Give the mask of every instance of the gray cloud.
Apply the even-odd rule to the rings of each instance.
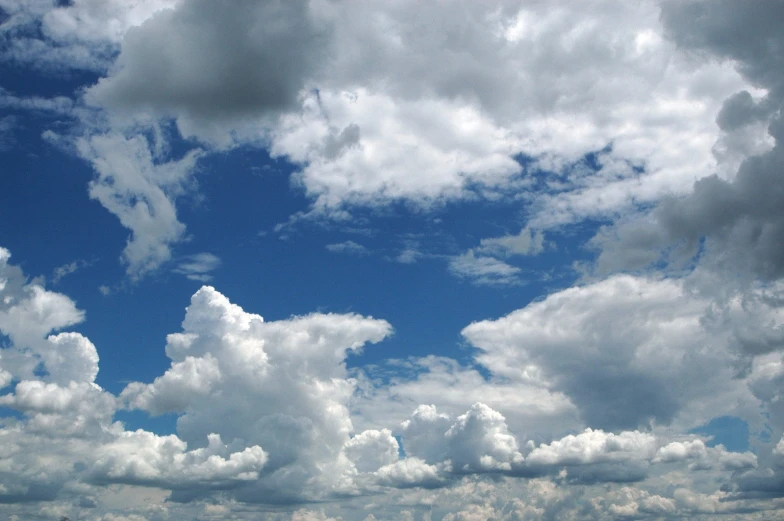
[[[464,329],[463,334],[471,344],[481,349],[476,359],[496,376],[522,382],[533,380],[550,391],[564,393],[577,408],[586,425],[611,430],[670,424],[688,409],[696,413],[695,405],[706,400],[721,408],[716,393],[730,392],[734,400],[749,399],[739,381],[733,391],[731,365],[734,359],[726,339],[726,322],[709,329],[700,322],[709,301],[691,297],[681,281],[661,280],[616,276],[592,285],[564,290],[498,319],[475,322]],[[736,309],[736,320],[744,321],[744,314]]]
[[[207,0],[195,0],[183,3],[175,9],[162,11],[128,33],[122,42],[121,51],[109,77],[103,79],[90,90],[88,98],[109,108],[131,110],[148,109],[157,114],[201,120],[243,118],[268,112],[277,113],[295,106],[301,90],[306,87],[312,73],[323,59],[328,43],[329,28],[313,13],[309,2],[304,0],[286,1],[217,3]]]
[[[697,180],[691,194],[682,198],[668,197],[644,220],[605,229],[592,241],[601,251],[598,261],[598,269],[605,272],[621,268],[640,268],[660,260],[681,267],[697,257],[702,267],[747,277],[774,280],[784,277],[784,251],[780,246],[784,240],[784,192],[782,180],[784,159],[784,125],[780,113],[784,99],[784,6],[779,2],[692,2],[665,2],[662,11],[662,19],[668,36],[687,52],[703,53],[722,60],[732,60],[740,72],[756,86],[767,91],[763,98],[756,100],[745,90],[726,99],[716,122],[728,138],[760,122],[767,125],[767,133],[773,144],[767,151],[750,155],[740,162],[738,170],[725,176],[715,175]]]

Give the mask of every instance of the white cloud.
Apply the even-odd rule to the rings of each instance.
[[[425,205],[446,200],[470,196],[469,183],[497,185],[520,171],[521,167],[510,156],[511,150],[503,131],[473,107],[440,100],[407,101],[364,89],[359,89],[351,95],[338,91],[319,90],[318,95],[309,95],[304,99],[301,113],[294,113],[283,117],[273,136],[272,154],[286,157],[295,163],[304,165],[296,180],[314,200],[316,211],[332,212],[345,204],[373,205],[401,199],[409,199]],[[342,148],[339,155],[332,151],[331,136],[337,136],[352,124],[356,130],[356,142]]]
[[[84,312],[75,307],[75,303],[65,295],[49,291],[35,283],[30,283],[19,268],[8,263],[10,252],[0,247],[0,332],[8,336],[12,343],[9,349],[4,349],[2,355],[4,371],[20,379],[32,379],[34,371],[41,363],[48,374],[47,381],[66,383],[70,381],[92,381],[97,373],[98,356],[94,346],[85,338],[77,333],[64,333],[48,336],[52,332],[77,324],[84,320]]]
[[[67,6],[51,0],[1,0],[0,6],[9,18],[3,22],[2,31],[10,40],[3,50],[2,57],[7,60],[42,69],[47,72],[80,69],[104,71],[111,62],[118,44],[130,28],[141,24],[158,11],[175,5],[179,0],[144,0],[137,2],[125,2],[121,0],[72,0]]]
[[[719,1],[710,7],[700,2],[664,2],[661,20],[670,38],[688,52],[733,64],[746,80],[758,88],[753,94],[747,89],[727,95],[716,120],[721,133],[715,141],[714,151],[720,163],[715,175],[697,180],[683,198],[667,197],[642,220],[619,224],[604,230],[593,240],[601,250],[597,265],[600,271],[644,267],[661,260],[675,265],[696,260],[702,268],[720,273],[725,280],[721,285],[735,284],[740,277],[745,285],[751,280],[778,280],[784,275],[784,259],[778,246],[784,236],[784,217],[781,191],[772,188],[780,184],[782,153],[781,139],[784,134],[780,113],[784,100],[781,89],[782,80],[781,31],[777,24],[770,22],[783,14],[778,3],[745,3],[741,12],[733,2]],[[622,254],[628,244],[640,253],[633,260]],[[737,28],[728,39],[726,28],[729,24]]]
[[[718,465],[725,470],[737,471],[757,467],[757,457],[751,452],[740,453],[727,451],[721,444],[715,447],[707,447],[702,440],[696,439],[683,442],[676,441],[672,442],[658,450],[653,460],[656,464],[658,462],[669,463],[687,460],[693,460],[690,468],[698,470],[705,470]]]
[[[353,315],[314,314],[266,324],[260,316],[245,312],[212,288],[204,287],[194,295],[183,323],[184,332],[169,335],[166,350],[173,363],[165,374],[149,384],[133,383],[121,395],[133,407],[140,407],[154,413],[179,412],[178,431],[183,440],[195,443],[212,433],[241,446],[260,445],[269,455],[266,470],[256,484],[238,491],[239,497],[248,501],[268,501],[276,495],[285,494],[292,498],[324,498],[341,491],[345,493],[354,487],[350,478],[354,465],[344,456],[344,445],[364,470],[369,464],[360,442],[374,437],[367,433],[350,443],[349,435],[353,430],[346,406],[355,386],[347,377],[344,360],[349,351],[356,350],[367,342],[378,342],[392,331],[387,322]],[[391,451],[392,442],[380,432],[379,444],[384,438]],[[391,462],[382,458],[377,466]]]
[[[404,459],[380,468],[376,471],[376,475],[380,484],[399,488],[414,487],[435,487],[445,484],[444,480],[439,474],[438,468],[434,465],[430,465],[418,458],[414,457],[408,457]]]
[[[472,472],[492,470],[511,470],[514,466],[522,464],[523,458],[519,451],[516,439],[509,433],[504,416],[482,403],[476,403],[464,414],[458,417],[455,422],[444,435],[448,448],[449,465],[453,472]]]
[[[90,183],[90,197],[97,200],[120,220],[123,226],[130,230],[132,234],[128,241],[122,257],[131,278],[137,278],[157,268],[171,258],[171,246],[183,239],[185,227],[177,218],[174,199],[185,190],[200,154],[200,150],[192,150],[181,159],[163,163],[154,156],[145,138],[141,136],[127,138],[118,134],[106,134],[83,138],[76,142],[80,155],[91,163],[98,177]]]
[[[99,447],[93,457],[94,461],[88,473],[91,481],[153,485],[166,488],[208,487],[221,486],[233,482],[244,482],[256,480],[260,471],[268,459],[267,454],[258,446],[247,447],[243,450],[229,454],[219,435],[215,434],[208,435],[209,445],[205,448],[187,451],[187,444],[174,435],[160,436],[141,430],[133,432],[122,432],[114,440]]]
[[[406,248],[398,254],[394,261],[404,264],[412,264],[416,263],[419,258],[423,255],[419,250],[412,248]]]
[[[303,166],[296,179],[313,201],[315,211],[339,215],[345,205],[375,205],[403,199],[425,206],[447,200],[512,192],[534,201],[534,220],[541,228],[593,215],[607,215],[642,201],[654,201],[668,191],[685,192],[693,178],[707,175],[715,164],[709,148],[718,134],[713,121],[722,99],[745,84],[731,66],[699,61],[681,54],[663,35],[657,5],[651,1],[622,6],[603,2],[557,5],[498,3],[496,10],[470,2],[421,6],[406,2],[392,6],[385,2],[300,2],[215,7],[211,2],[193,1],[162,11],[154,4],[116,14],[116,5],[101,11],[87,4],[49,15],[49,20],[80,20],[79,24],[60,23],[60,32],[78,35],[95,20],[124,19],[107,39],[116,39],[126,25],[142,24],[122,38],[121,51],[111,72],[89,91],[88,99],[116,115],[133,113],[137,117],[176,117],[181,132],[223,149],[239,142],[270,143],[271,152]],[[543,193],[525,195],[532,185],[513,156],[522,153],[534,159],[534,165],[555,171]],[[569,166],[586,154],[612,144],[612,150],[600,156],[601,170]],[[645,175],[633,170],[631,164],[646,166]],[[439,20],[438,24],[422,24],[421,20]]]
[[[519,284],[518,274],[522,271],[520,268],[508,264],[503,261],[492,257],[474,254],[474,250],[470,250],[465,253],[451,258],[449,262],[449,269],[451,273],[460,278],[469,280],[473,283],[481,285],[512,285]]]
[[[56,284],[65,277],[74,273],[80,269],[88,266],[91,264],[89,262],[82,260],[78,260],[57,267],[53,270],[52,281],[53,284]]]
[[[439,413],[434,405],[419,405],[408,420],[405,420],[402,424],[403,429],[404,445],[407,456],[420,458],[424,461],[430,463],[439,462],[445,459],[447,454],[447,449],[443,439],[444,435],[451,426],[452,421],[449,415]]]
[[[120,0],[73,0],[66,6],[49,10],[43,17],[43,29],[46,35],[61,41],[75,40],[100,43],[107,42],[120,43],[130,28],[138,26],[161,10],[170,9],[176,6],[181,0],[143,0],[131,3]]]
[[[394,464],[398,459],[399,446],[397,441],[392,435],[391,431],[387,429],[381,430],[366,430],[351,438],[344,446],[344,450],[348,458],[352,461],[359,472],[373,472],[384,466]]]
[[[684,290],[682,281],[617,276],[603,281],[554,293],[541,302],[535,302],[500,319],[477,322],[465,328],[462,334],[481,351],[475,359],[495,375],[517,381],[528,381],[530,374],[539,374],[546,389],[563,392],[575,404],[587,425],[606,429],[633,428],[649,424],[667,425],[672,422],[710,420],[706,415],[718,415],[731,403],[751,403],[747,390],[741,381],[733,379],[734,345],[724,323],[710,327],[702,322],[710,303]],[[743,320],[744,313],[740,310],[737,320]]]
[[[507,358],[505,373],[492,360],[493,349],[481,344],[487,376],[443,358],[408,361],[414,374],[374,383],[375,393],[406,405],[413,400],[444,404],[444,413],[432,405],[420,405],[398,431],[406,458],[400,458],[397,437],[375,416],[362,417],[362,423],[377,422],[375,427],[357,430],[348,409],[360,405],[368,376],[351,377],[345,366],[347,354],[392,333],[387,322],[355,315],[314,314],[270,323],[240,308],[212,288],[204,287],[193,296],[183,322],[183,332],[168,335],[166,349],[172,367],[151,383],[130,383],[119,399],[93,383],[98,369],[97,349],[84,337],[70,331],[47,337],[51,328],[64,328],[83,317],[68,298],[27,283],[22,271],[8,263],[10,253],[0,248],[3,313],[24,309],[16,316],[39,320],[47,326],[34,328],[14,322],[16,338],[25,338],[46,374],[5,362],[16,346],[2,349],[2,366],[15,380],[0,398],[0,405],[18,410],[19,419],[4,418],[1,430],[0,501],[17,505],[51,500],[48,512],[70,512],[77,499],[96,508],[95,516],[109,516],[101,499],[121,485],[170,489],[169,519],[208,514],[201,499],[244,512],[257,503],[341,498],[354,506],[373,503],[375,516],[419,505],[438,505],[441,518],[452,512],[456,519],[514,510],[520,519],[539,519],[546,510],[656,514],[737,511],[719,501],[723,493],[695,488],[669,494],[628,488],[624,493],[599,492],[599,483],[640,481],[642,487],[680,473],[678,487],[698,471],[713,483],[731,473],[742,477],[730,485],[752,490],[766,471],[752,453],[732,453],[690,435],[673,439],[665,432],[585,430],[579,434],[552,434],[553,417],[560,429],[574,424],[570,400],[547,389],[558,384],[540,355],[527,366]],[[510,343],[523,333],[527,352],[535,355],[543,335],[580,334],[584,351],[607,345],[604,327],[591,313],[617,305],[631,313],[622,332],[637,342],[635,354],[655,376],[666,378],[669,358],[685,363],[657,345],[658,367],[645,357],[645,334],[660,334],[659,323],[672,327],[677,312],[686,322],[674,332],[689,341],[699,299],[690,304],[679,283],[623,277],[559,293],[521,310],[527,318],[504,331]],[[154,413],[178,413],[177,433],[165,436],[142,430],[129,431],[113,417],[122,403]],[[752,366],[752,390],[763,403],[774,403],[782,364],[772,361]],[[536,306],[562,310],[554,315],[563,330],[539,319]],[[568,501],[574,491],[566,483],[582,484],[589,501],[581,506]],[[160,511],[124,510],[124,514],[166,519]],[[563,358],[565,345],[546,343],[539,346]],[[335,516],[332,504],[324,512],[300,511],[295,516]],[[476,323],[464,333],[472,341],[483,338]],[[705,400],[705,395],[682,386],[685,398]],[[695,336],[702,344],[721,349],[709,336]],[[634,309],[622,296],[635,294],[641,303]],[[215,507],[209,515],[226,515],[229,510]],[[483,323],[484,335],[500,321]],[[497,475],[491,482],[475,477],[490,473]],[[744,396],[719,393],[718,400]],[[530,477],[546,476],[562,485]],[[688,363],[705,364],[701,355]],[[475,402],[488,397],[494,405]],[[580,360],[592,363],[594,354]]]
[[[476,252],[487,255],[506,257],[514,255],[535,255],[542,252],[544,248],[544,237],[542,231],[535,231],[525,226],[518,235],[507,235],[499,237],[481,239],[480,246],[476,248]]]
[[[180,274],[191,280],[203,282],[207,282],[213,278],[209,272],[216,270],[221,265],[221,259],[213,254],[205,252],[191,255],[180,261],[178,265],[173,271]]]
[[[463,254],[451,258],[449,265],[450,272],[459,278],[467,279],[478,285],[512,285],[521,283],[518,276],[522,269],[510,265],[498,258],[507,258],[513,256],[521,256],[536,255],[542,252],[545,246],[543,232],[524,227],[517,235],[508,235],[481,239],[479,246],[468,250]]]
[[[542,444],[527,455],[527,464],[534,465],[556,466],[561,465],[580,465],[636,459],[651,459],[655,454],[657,442],[655,436],[648,433],[636,431],[626,431],[617,435],[599,430],[586,429],[583,433],[576,435],[569,435],[559,440],[555,440],[549,444]]]
[[[665,38],[655,2],[618,5],[601,1],[558,5],[499,1],[495,9],[470,1],[422,6],[413,3],[296,1],[225,6],[206,1],[153,0],[133,4],[82,0],[58,9],[45,2],[30,5],[5,0],[15,28],[41,24],[44,41],[24,37],[29,51],[9,50],[20,61],[39,60],[94,67],[120,52],[104,77],[83,97],[99,114],[80,110],[89,133],[113,127],[108,136],[85,138],[78,150],[100,173],[89,191],[133,233],[123,256],[132,277],[143,276],[171,258],[171,247],[183,238],[184,226],[177,218],[173,193],[188,179],[199,152],[169,163],[150,157],[137,133],[174,118],[182,135],[199,139],[210,152],[250,142],[301,167],[294,179],[312,201],[311,216],[346,217],[346,207],[384,205],[401,199],[425,208],[457,199],[516,197],[529,202],[532,224],[539,230],[591,216],[607,216],[672,193],[686,193],[693,179],[707,176],[716,165],[710,150],[719,133],[713,121],[723,99],[746,85],[731,65],[702,61],[683,53]],[[487,274],[465,275],[481,284],[512,282],[514,268],[482,255],[461,261]],[[488,240],[486,248],[498,254],[541,250],[541,235],[529,238]],[[152,181],[162,169],[177,173],[178,183]],[[598,171],[581,159],[586,153],[597,151]],[[531,159],[525,167],[515,159],[520,153]]]
[[[356,255],[364,255],[368,253],[368,249],[364,246],[353,241],[349,240],[344,242],[338,243],[329,244],[324,247],[328,250],[333,253],[344,253]]]

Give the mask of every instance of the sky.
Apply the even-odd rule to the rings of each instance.
[[[495,521],[657,519],[780,520],[784,504],[784,5],[776,1],[325,0],[0,0],[0,518],[13,520],[130,521]]]

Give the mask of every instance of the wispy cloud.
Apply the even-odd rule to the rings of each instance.
[[[472,249],[467,252],[458,256],[452,257],[449,263],[449,270],[458,277],[480,285],[513,285],[521,283],[517,276],[521,270],[502,261],[492,257],[476,255]]]
[[[215,255],[210,253],[202,252],[203,253],[194,254],[187,257],[182,261],[172,271],[182,275],[191,280],[203,282],[207,282],[212,279],[212,275],[208,274],[220,266],[221,262],[220,258]]]
[[[52,279],[52,283],[55,284],[59,283],[63,278],[74,273],[80,269],[90,266],[93,263],[81,259],[57,267],[53,270]]]
[[[366,255],[370,253],[366,247],[348,239],[347,241],[339,243],[329,244],[324,248],[333,253],[342,253],[356,255]]]

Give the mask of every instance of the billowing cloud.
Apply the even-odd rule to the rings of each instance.
[[[510,329],[511,318],[469,326],[464,334],[481,348],[476,357],[491,373],[473,380],[471,370],[454,368],[451,377],[464,382],[464,397],[450,390],[448,373],[438,374],[445,361],[431,360],[427,370],[414,379],[372,384],[399,393],[407,386],[446,408],[420,404],[401,426],[356,429],[349,408],[355,410],[368,383],[351,377],[345,366],[347,355],[392,333],[388,322],[356,315],[314,314],[270,322],[241,308],[206,285],[193,295],[180,331],[167,337],[166,351],[172,366],[151,383],[131,382],[118,398],[94,383],[98,367],[97,349],[83,336],[69,331],[51,335],[51,330],[68,327],[84,317],[67,297],[28,283],[20,269],[8,263],[11,254],[3,250],[3,312],[46,324],[36,329],[14,321],[12,341],[24,339],[25,351],[36,355],[40,369],[5,362],[20,350],[15,343],[0,352],[6,386],[0,405],[17,410],[20,417],[5,420],[0,430],[5,464],[0,469],[0,500],[9,504],[49,501],[54,510],[64,500],[93,507],[109,486],[151,487],[170,491],[172,500],[181,502],[180,514],[203,508],[199,500],[224,502],[197,515],[227,515],[235,506],[349,498],[376,497],[407,503],[426,493],[445,501],[456,518],[502,511],[505,501],[524,516],[539,516],[548,508],[571,509],[566,498],[544,484],[557,482],[592,487],[605,483],[647,483],[663,473],[700,473],[729,483],[726,493],[685,489],[659,494],[628,487],[623,495],[604,494],[591,506],[615,513],[733,512],[719,500],[733,492],[740,502],[746,493],[776,486],[776,471],[760,464],[753,453],[730,452],[693,435],[671,437],[666,431],[585,429],[578,434],[542,435],[524,424],[519,407],[531,408],[539,401],[557,399],[547,388],[560,386],[555,365],[534,348],[545,333],[567,339],[557,327],[539,322],[536,308],[553,306],[579,321],[562,326],[618,351],[592,313],[614,303],[627,309],[640,323],[629,321],[625,332],[644,353],[646,334],[661,333],[657,323],[673,327],[673,310],[659,303],[665,300],[678,308],[685,323],[677,331],[684,341],[712,338],[699,336],[690,320],[688,300],[677,283],[623,277],[559,293],[519,311],[528,317]],[[142,429],[129,430],[114,417],[119,408],[141,409],[153,414],[177,413],[177,434],[162,435]],[[503,325],[507,342],[524,333],[529,365],[507,359],[501,372],[498,346],[490,348],[491,332]],[[774,404],[779,366],[753,365],[750,390],[764,403]],[[649,373],[667,382],[668,358],[689,364],[658,346],[659,365],[649,366]],[[565,392],[589,422],[602,423],[565,387]],[[533,495],[529,507],[508,501],[522,489]],[[482,503],[466,503],[447,498],[465,493],[484,498]],[[479,401],[458,405],[478,396],[491,398],[510,415]],[[686,399],[705,399],[698,388],[680,388]],[[504,399],[521,392],[533,394],[531,404]],[[566,345],[549,342],[546,349],[562,359]],[[621,295],[636,294],[645,305],[634,308]],[[738,389],[717,399],[744,398]],[[546,406],[528,418],[548,418]],[[699,357],[688,363],[705,364],[712,359]],[[302,510],[295,516],[329,514]],[[646,361],[645,354],[635,350],[635,358]],[[588,366],[596,361],[590,356],[581,360]]]
[[[691,296],[678,281],[617,276],[600,282],[559,292],[499,319],[474,323],[463,330],[463,335],[481,351],[475,359],[496,375],[516,381],[528,381],[531,374],[538,375],[541,385],[551,390],[562,392],[577,406],[584,421],[590,426],[613,429],[638,427],[653,422],[666,425],[676,420],[681,413],[698,414],[703,400],[718,400],[717,393],[728,393],[727,398],[742,399],[744,392],[742,384],[727,386],[732,379],[733,347],[725,331],[713,331],[702,325],[709,302]]]
[[[778,246],[784,236],[783,200],[778,187],[781,183],[782,141],[784,130],[780,116],[784,78],[782,74],[782,34],[776,22],[782,14],[782,6],[774,2],[751,3],[738,10],[732,2],[693,2],[668,2],[663,5],[662,18],[668,36],[689,53],[708,53],[721,60],[731,61],[744,76],[762,92],[754,96],[744,89],[726,98],[716,119],[724,137],[716,143],[717,156],[734,167],[696,181],[691,193],[682,198],[667,198],[645,219],[607,229],[595,238],[595,243],[602,251],[598,263],[601,270],[646,266],[663,258],[677,265],[696,256],[701,266],[735,276],[742,273],[745,279],[776,280],[784,274],[784,259]],[[729,38],[725,28],[730,22],[735,29]],[[630,259],[627,250],[639,252]],[[754,33],[753,39],[742,36]]]
[[[259,482],[240,491],[247,501],[271,501],[279,494],[298,499],[328,497],[353,486],[349,478],[355,465],[364,473],[393,461],[394,439],[382,433],[365,432],[349,441],[353,429],[346,405],[353,392],[353,384],[347,377],[344,360],[348,353],[368,342],[378,342],[392,331],[388,322],[352,315],[315,314],[267,324],[260,316],[245,312],[211,287],[204,287],[193,296],[183,323],[183,332],[169,335],[166,350],[173,363],[165,374],[149,384],[132,383],[120,395],[133,407],[156,413],[178,412],[178,433],[186,441],[195,443],[214,433],[231,443],[241,443],[243,447],[258,445],[270,456]],[[367,454],[378,450],[383,441],[389,456]]]
[[[100,447],[94,457],[94,463],[89,472],[91,480],[112,482],[150,485],[173,489],[193,487],[197,488],[206,484],[213,487],[234,481],[252,481],[258,478],[258,474],[268,459],[267,454],[258,446],[249,447],[224,457],[228,452],[219,435],[213,434],[208,437],[209,442],[206,448],[186,451],[187,444],[174,435],[160,436],[141,430],[133,432],[124,432],[110,442]]]

